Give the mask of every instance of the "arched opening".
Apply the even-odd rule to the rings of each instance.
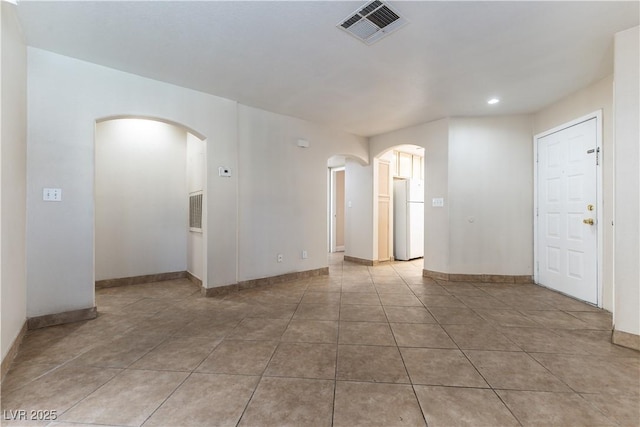
[[[415,145],[396,145],[376,156],[374,160],[374,231],[377,235],[373,242],[377,244],[377,261],[393,260],[400,261],[408,261],[424,258],[424,201],[425,187],[424,182],[425,148]]]
[[[347,200],[347,187],[349,184],[349,176],[347,163],[354,162],[359,165],[363,165],[363,160],[356,157],[345,155],[334,155],[328,159],[327,163],[328,171],[327,179],[328,191],[327,190],[328,198],[327,204],[328,224],[327,241],[330,254],[344,253],[349,243],[349,225],[347,219],[347,209],[350,207],[351,201]]]
[[[146,117],[116,116],[95,121],[95,190],[94,194],[95,230],[94,248],[95,258],[94,268],[96,288],[125,284],[150,282],[181,277],[187,277],[200,286],[206,282],[206,171],[206,141],[202,135],[184,126],[167,120]]]

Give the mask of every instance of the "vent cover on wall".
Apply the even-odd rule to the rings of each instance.
[[[203,196],[201,191],[196,193],[192,193],[189,198],[189,225],[190,231],[202,231],[202,204]]]
[[[372,44],[395,31],[405,25],[408,21],[389,5],[379,0],[374,0],[366,4],[337,25],[340,28],[354,36],[368,45]]]

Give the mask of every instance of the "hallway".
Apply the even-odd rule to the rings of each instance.
[[[344,262],[340,254],[330,255],[330,275],[204,299],[196,286],[187,279],[97,290],[98,319],[29,332],[2,387],[3,425],[224,426],[272,426],[295,425],[332,426],[466,425],[481,426],[542,425],[573,426],[638,425],[640,412],[640,353],[611,344],[611,314],[535,285],[440,282],[422,277],[422,260],[370,267]],[[7,419],[19,410],[55,411],[56,423]]]

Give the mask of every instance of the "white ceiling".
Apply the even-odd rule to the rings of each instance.
[[[256,107],[317,122],[360,135],[369,136],[448,116],[530,113],[612,73],[613,34],[639,24],[639,1],[506,2],[394,1],[389,3],[409,20],[408,25],[369,47],[339,29],[335,25],[366,2],[362,1],[233,1],[227,2],[191,1],[102,1],[20,1],[17,6],[28,45],[231,99]],[[503,100],[491,107],[485,101],[495,95]]]

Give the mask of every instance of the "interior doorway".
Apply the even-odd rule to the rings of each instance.
[[[101,120],[96,123],[95,152],[95,282],[159,275],[185,273],[202,282],[206,281],[206,244],[203,238],[206,228],[206,147],[205,140],[188,129],[173,123],[151,119],[119,117]]]
[[[330,205],[330,224],[331,230],[330,237],[330,252],[344,252],[345,248],[345,167],[336,167],[330,169],[330,196],[331,200]]]
[[[599,219],[602,210],[600,152],[601,119],[599,113],[595,113],[535,136],[536,163],[535,168],[535,263],[534,278],[537,283],[595,305],[601,305],[601,259],[599,245],[602,229]]]
[[[378,225],[378,260],[383,261],[387,259],[406,261],[422,258],[424,254],[424,175],[424,162],[425,148],[415,145],[398,145],[382,153],[377,157],[378,165],[378,185],[377,192],[378,206],[377,211]],[[389,176],[387,181],[382,176]]]

